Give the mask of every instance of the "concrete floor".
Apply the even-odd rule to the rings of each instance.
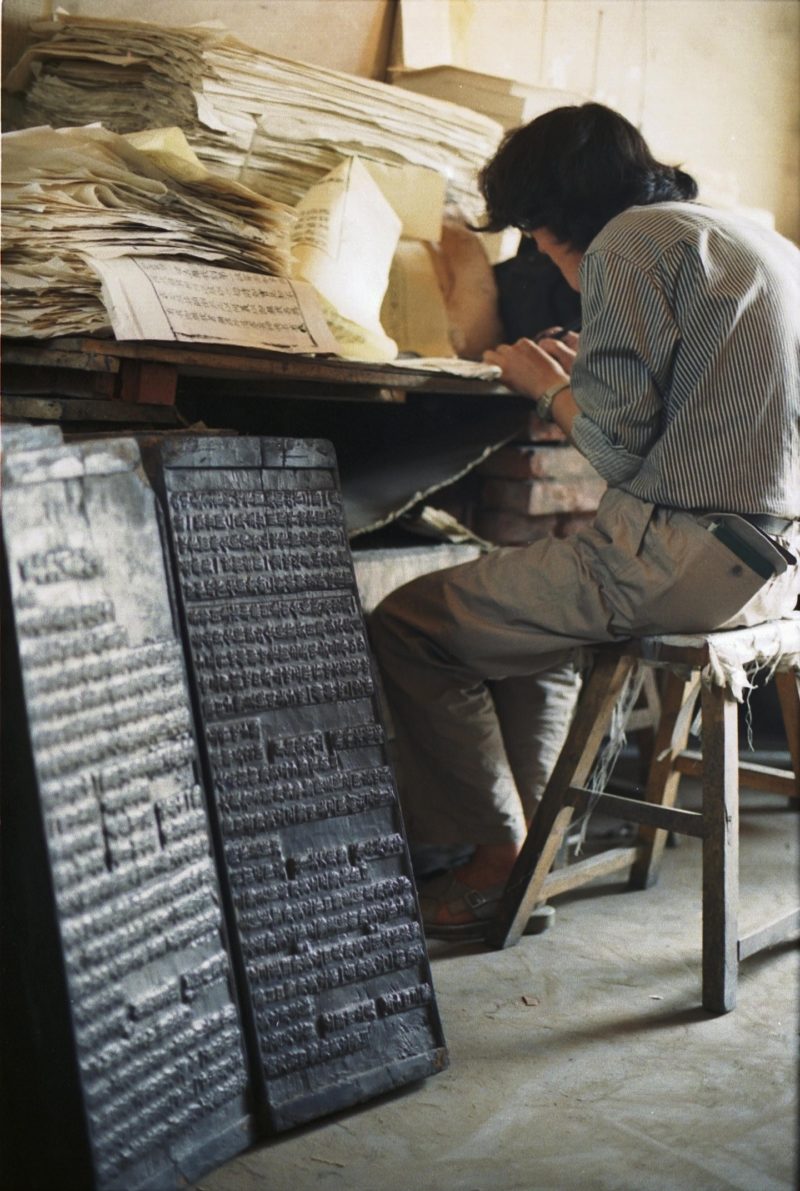
[[[700,1008],[700,843],[685,837],[667,854],[658,886],[646,893],[628,893],[615,876],[556,899],[556,926],[546,935],[525,939],[506,953],[432,941],[429,954],[450,1057],[450,1069],[419,1084],[266,1143],[200,1180],[195,1191],[568,1191],[575,1188],[621,1191],[784,1191],[797,1185],[797,1103],[798,951],[784,944],[741,965],[738,1007],[729,1016],[711,1017]],[[741,934],[798,904],[798,818],[780,798],[743,792],[740,837]],[[682,805],[697,805],[687,785]]]

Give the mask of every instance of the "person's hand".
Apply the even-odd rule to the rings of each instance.
[[[512,345],[500,344],[495,349],[484,352],[483,358],[485,362],[499,366],[501,370],[501,380],[510,388],[536,400],[549,388],[561,380],[567,380],[569,373],[551,347],[562,348],[570,368],[576,352],[556,340],[544,340],[539,346],[530,339],[522,338]]]
[[[567,374],[571,375],[573,363],[577,352],[580,340],[579,334],[573,331],[564,332],[557,328],[552,328],[547,331],[541,332],[535,338],[535,342],[563,367]],[[553,331],[559,331],[557,335],[550,334]]]

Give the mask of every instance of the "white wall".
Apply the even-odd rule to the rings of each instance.
[[[50,14],[59,7],[74,15],[90,15],[125,20],[138,20],[180,25],[217,20],[247,44],[279,56],[298,59],[363,76],[384,79],[394,11],[394,0],[170,0],[169,4],[162,0],[1,0],[3,31],[3,73],[16,60],[27,37],[27,26],[30,21]]]
[[[800,241],[800,3],[796,0],[400,0],[405,29],[424,19],[430,33],[403,49],[419,58],[408,65],[424,66],[445,63],[534,84],[576,91],[617,108],[642,129],[656,155],[674,164],[682,163],[700,179],[708,196],[724,195],[742,204],[773,211],[778,229]]]

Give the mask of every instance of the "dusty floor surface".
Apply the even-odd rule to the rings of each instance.
[[[262,1144],[199,1181],[196,1191],[570,1191],[575,1188],[617,1191],[785,1191],[796,1186],[797,1118],[798,949],[786,944],[742,964],[737,1009],[724,1017],[710,1016],[700,1008],[700,843],[685,837],[667,854],[658,886],[646,893],[629,893],[615,876],[556,899],[556,927],[505,952],[431,942],[430,950],[435,986],[450,1056],[449,1069],[412,1087]],[[798,815],[786,810],[786,800],[744,792],[740,837],[741,934],[798,904]]]

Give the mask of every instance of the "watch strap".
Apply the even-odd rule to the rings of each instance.
[[[568,380],[561,380],[546,390],[536,401],[536,409],[537,415],[541,420],[548,421],[552,421],[552,405],[555,398],[559,393],[565,389],[570,387],[572,381]]]

